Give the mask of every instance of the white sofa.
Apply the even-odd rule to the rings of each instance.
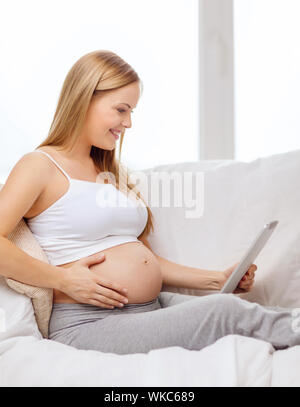
[[[222,270],[238,262],[262,226],[272,220],[279,220],[279,225],[264,249],[255,262],[258,267],[255,284],[252,292],[240,295],[245,299],[258,302],[263,305],[275,305],[295,309],[294,322],[297,327],[297,311],[300,306],[300,217],[298,212],[300,207],[300,150],[258,159],[249,163],[233,161],[199,161],[160,166],[144,170],[148,180],[153,180],[158,173],[177,174],[177,182],[186,174],[202,174],[198,179],[198,189],[194,186],[194,197],[203,209],[201,216],[193,217],[191,207],[175,207],[171,200],[171,207],[152,207],[155,220],[155,231],[148,239],[154,252],[177,263],[195,267],[217,270]],[[300,346],[277,351],[266,341],[234,335],[228,335],[200,351],[191,351],[177,346],[152,351],[147,354],[120,355],[82,350],[43,338],[37,326],[30,298],[16,292],[8,287],[4,279],[0,277],[0,311],[6,315],[6,330],[2,332],[0,318],[0,386],[191,386],[300,386]],[[163,290],[198,295],[208,295],[212,292],[163,286]],[[140,185],[142,192],[152,199],[149,192],[150,181]]]

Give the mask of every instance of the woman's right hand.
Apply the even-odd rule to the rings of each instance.
[[[88,268],[92,265],[103,262],[105,259],[105,255],[97,253],[77,261],[77,262],[67,268],[61,267],[62,277],[60,290],[80,303],[95,305],[110,309],[120,305],[120,303],[125,303],[127,292],[127,290],[120,285],[103,278]]]

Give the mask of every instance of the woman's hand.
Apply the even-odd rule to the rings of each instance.
[[[97,253],[80,260],[73,264],[68,268],[60,267],[62,274],[62,281],[60,289],[62,291],[80,303],[90,304],[107,308],[113,308],[113,306],[117,306],[126,301],[127,290],[116,283],[110,281],[89,269],[90,266],[94,264],[103,262],[105,259],[105,255]]]
[[[254,285],[255,271],[257,270],[257,266],[253,263],[249,268],[244,276],[240,281],[237,287],[234,292],[235,294],[248,292],[252,289],[253,283]],[[227,280],[239,263],[237,263],[231,267],[227,269],[223,272],[224,276],[224,281],[223,286]]]

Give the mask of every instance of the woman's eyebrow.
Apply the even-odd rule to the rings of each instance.
[[[126,103],[121,102],[119,103],[124,104],[130,108],[132,107],[130,105]]]

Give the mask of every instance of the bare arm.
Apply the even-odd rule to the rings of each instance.
[[[0,274],[4,276],[33,286],[51,288],[59,289],[61,285],[61,281],[62,273],[60,268],[46,263],[35,258],[29,255],[19,248],[9,240],[1,235],[0,237]]]
[[[206,290],[220,290],[224,282],[224,277],[222,272],[218,271],[208,270],[190,267],[174,263],[164,258],[157,256],[161,268],[163,279],[163,283],[167,285],[186,288]]]
[[[13,168],[0,192],[0,274],[6,277],[32,285],[41,287],[56,288],[60,287],[61,274],[61,269],[55,266],[48,264],[29,255],[12,243],[7,237],[14,229],[42,192],[49,173],[49,166],[45,160],[41,158],[39,154],[32,153],[28,153],[21,158]]]
[[[0,190],[0,275],[34,286],[57,289],[64,292],[78,302],[110,308],[123,302],[125,292],[120,285],[103,278],[90,271],[89,267],[93,264],[103,262],[105,256],[101,257],[98,253],[82,259],[69,268],[54,266],[30,256],[10,241],[8,237],[32,206],[43,191],[48,181],[51,177],[51,163],[39,154],[29,153],[20,159],[11,172],[5,184]]]
[[[208,270],[190,267],[185,266],[171,262],[164,258],[155,254],[152,250],[148,241],[141,235],[138,239],[156,256],[161,268],[164,284],[171,286],[195,289],[208,290],[220,290],[238,263],[224,271],[218,271]],[[234,292],[235,294],[249,292],[252,288],[254,282],[255,272],[257,268],[256,264],[252,264],[245,275],[239,283],[235,291]]]
[[[197,268],[189,267],[172,262],[162,257],[155,254],[152,250],[148,241],[142,237],[137,238],[147,247],[151,250],[156,257],[159,263],[161,270],[164,284],[171,286],[186,288],[208,290],[220,290],[225,281],[224,278],[224,273],[219,271],[207,270]]]

